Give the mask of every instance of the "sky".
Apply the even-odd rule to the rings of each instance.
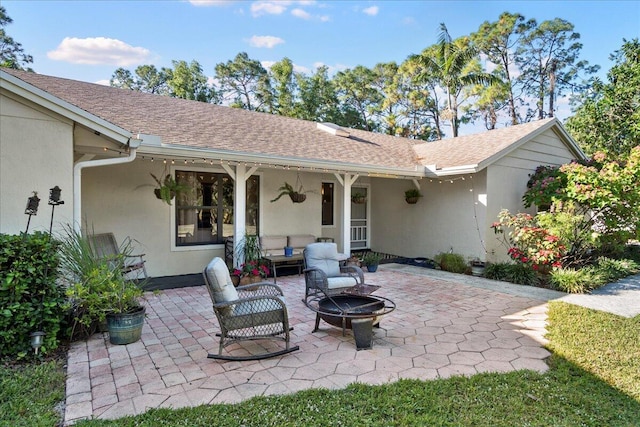
[[[216,64],[231,60],[242,51],[267,66],[288,57],[299,71],[310,73],[320,65],[326,65],[333,72],[361,65],[371,68],[377,63],[394,61],[399,63],[437,42],[440,23],[444,23],[453,38],[474,33],[484,21],[495,22],[502,12],[520,13],[528,19],[534,18],[539,22],[561,18],[573,23],[583,45],[581,58],[602,67],[600,74],[603,80],[612,64],[608,56],[621,47],[624,39],[640,38],[640,0],[612,1],[391,1],[309,1],[236,1],[224,0],[142,1],[63,1],[3,0],[2,5],[13,22],[4,29],[35,59],[31,67],[38,73],[91,82],[107,83],[116,68],[123,67],[132,71],[139,65],[152,64],[158,67],[171,67],[171,60],[199,61],[206,76],[214,76]]]

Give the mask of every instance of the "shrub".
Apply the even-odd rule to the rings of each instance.
[[[496,280],[504,281],[508,280],[511,263],[501,262],[499,263],[490,263],[485,267],[484,276],[489,279]]]
[[[597,278],[592,269],[587,267],[588,268],[574,269],[564,268],[555,270],[551,272],[550,282],[553,287],[559,290],[570,293],[584,293],[596,287]]]
[[[57,242],[46,233],[38,232],[32,234],[10,235],[0,234],[0,356],[25,357],[31,349],[30,344],[30,333],[41,330],[46,333],[43,344],[39,351],[44,354],[56,349],[59,344],[59,334],[64,320],[64,290],[57,284],[58,268]]]
[[[639,264],[632,260],[624,259],[617,260],[604,257],[600,257],[593,268],[599,277],[601,284],[617,281],[619,279],[640,272],[640,264]]]
[[[455,273],[459,273],[463,274],[469,272],[470,268],[465,259],[462,255],[453,253],[441,253],[435,256],[435,260],[440,266],[442,270],[443,270]]]

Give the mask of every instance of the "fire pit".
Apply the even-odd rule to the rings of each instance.
[[[371,348],[373,335],[372,327],[378,324],[381,316],[395,310],[395,303],[387,298],[381,297],[350,295],[337,295],[330,297],[326,297],[317,301],[317,304],[308,304],[306,305],[317,313],[315,332],[318,328],[320,319],[336,327],[342,327],[344,336],[346,329],[352,329],[356,342],[356,346],[358,350]]]

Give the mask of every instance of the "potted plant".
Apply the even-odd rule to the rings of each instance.
[[[486,263],[482,261],[481,261],[477,258],[474,259],[470,261],[471,270],[471,274],[474,276],[483,277],[486,265]]]
[[[354,192],[351,197],[352,203],[357,204],[362,204],[366,203],[366,196],[364,193],[358,192]]]
[[[368,272],[376,272],[379,264],[383,256],[375,252],[366,252],[363,256],[362,261],[362,265],[366,267]]]
[[[181,192],[188,190],[188,186],[179,183],[175,180],[171,174],[165,174],[163,179],[158,178],[157,176],[152,173],[150,173],[156,183],[156,188],[154,189],[154,193],[158,199],[160,199],[169,205],[171,205],[171,200],[177,195]]]
[[[258,260],[252,260],[241,264],[239,268],[234,268],[230,270],[232,280],[235,286],[243,285],[260,282],[268,276],[269,272],[269,268],[262,262]]]
[[[416,204],[418,200],[422,195],[420,191],[416,188],[412,188],[405,191],[405,199],[408,204]]]
[[[283,185],[277,190],[280,192],[277,197],[271,200],[272,203],[280,199],[282,196],[287,195],[289,196],[293,203],[303,203],[306,199],[306,194],[311,192],[306,192],[301,184],[299,185],[298,189],[294,189],[294,187],[285,181]]]

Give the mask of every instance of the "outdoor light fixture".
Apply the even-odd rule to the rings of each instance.
[[[56,186],[50,189],[49,198],[48,204],[52,206],[51,222],[50,223],[49,234],[51,234],[53,222],[54,211],[56,206],[64,204],[64,201],[60,200],[61,193],[61,189],[56,185]]]
[[[46,334],[41,331],[37,331],[30,334],[31,342],[30,340],[31,347],[34,349],[36,356],[38,353],[39,348],[43,345],[44,338]]]
[[[37,215],[38,208],[40,200],[37,196],[37,192],[33,190],[33,196],[32,196],[28,198],[28,202],[25,210],[25,214],[29,216],[28,222],[26,227],[25,234],[29,233],[28,232],[31,216],[36,215]]]

